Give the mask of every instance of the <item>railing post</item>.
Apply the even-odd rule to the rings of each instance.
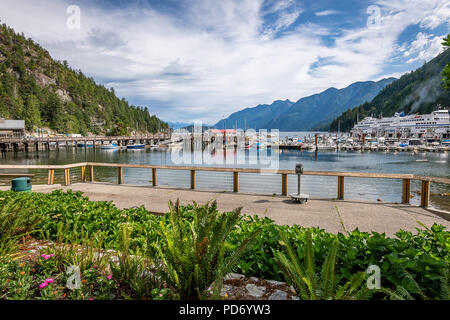
[[[239,192],[239,183],[238,172],[236,171],[237,172],[233,172],[233,192]]]
[[[123,169],[122,167],[118,167],[118,184],[123,184]]]
[[[48,174],[48,185],[53,185],[54,177],[54,169],[49,169]]]
[[[86,168],[87,167],[83,166],[81,168],[81,179],[83,183],[86,182]]]
[[[421,199],[421,206],[426,208],[429,206],[430,194],[430,181],[428,181],[422,180]]]
[[[338,194],[337,199],[339,200],[343,200],[344,198],[344,176],[338,176]]]
[[[283,173],[282,176],[282,194],[283,196],[287,196],[287,174]]]
[[[190,179],[191,177],[190,182],[191,182],[190,185],[191,189],[195,189],[195,170],[191,170],[190,173]]]
[[[89,168],[90,178],[90,182],[94,182],[94,166],[90,165]]]
[[[409,204],[410,202],[410,179],[403,179],[402,197],[402,203],[405,204]]]
[[[66,186],[70,186],[70,170],[71,169],[67,168],[63,170],[65,171],[64,181],[64,185]]]
[[[154,187],[157,186],[157,173],[156,168],[152,168],[152,184]]]

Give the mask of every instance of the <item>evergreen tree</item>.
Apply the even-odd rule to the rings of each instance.
[[[443,87],[448,90],[450,89],[450,63],[447,63],[446,67],[444,69],[442,74],[444,78],[443,79]],[[448,33],[447,38],[445,38],[443,43],[442,44],[446,47],[450,47],[450,33],[449,35]]]
[[[35,126],[40,126],[41,124],[41,119],[39,107],[39,102],[37,98],[32,93],[28,98],[27,103],[25,109],[24,115],[26,127],[27,130],[33,130]]]
[[[22,98],[19,96],[14,102],[14,117],[17,119],[23,119],[24,113],[24,104]]]

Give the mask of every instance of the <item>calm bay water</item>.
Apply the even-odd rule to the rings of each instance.
[[[266,167],[269,162],[281,169],[294,169],[296,163],[301,162],[307,171],[336,171],[394,173],[409,173],[450,178],[450,165],[448,153],[419,153],[415,154],[407,152],[395,153],[367,152],[327,151],[319,152],[316,159],[314,152],[291,150],[281,150],[277,151],[265,150],[238,151],[234,150],[220,151],[184,152],[180,149],[176,150],[125,150],[117,151],[94,149],[61,148],[59,151],[55,150],[25,153],[8,153],[0,159],[1,164],[65,164],[88,161],[97,162],[169,165],[190,165],[186,159],[197,160],[193,165],[198,166],[205,165],[222,167],[250,167],[255,168]],[[345,178],[345,199],[394,202],[401,202],[402,180]],[[281,176],[264,174],[241,174],[239,176],[239,188],[241,192],[272,194],[281,192]],[[318,198],[337,198],[337,177],[302,176],[302,192]],[[224,191],[232,191],[233,180],[232,173],[197,172],[196,181],[197,189]],[[190,179],[188,171],[158,170],[158,185],[189,188]],[[151,170],[130,168],[124,170],[125,184],[151,185],[152,174]],[[432,206],[450,211],[450,197],[437,195],[450,192],[450,186],[436,184],[432,184]],[[95,180],[117,183],[117,170],[113,168],[95,168]],[[420,183],[412,181],[411,190],[415,197],[410,201],[417,205],[421,197],[415,192],[420,191]],[[36,175],[32,183],[46,183],[47,171],[33,171]],[[297,192],[297,177],[288,176],[288,193]],[[71,173],[73,182],[78,182],[81,169],[72,169]],[[56,172],[55,183],[62,182],[63,172]],[[180,162],[183,157],[185,162]],[[280,137],[284,137],[281,132]]]

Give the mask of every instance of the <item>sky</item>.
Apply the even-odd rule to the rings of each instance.
[[[368,1],[336,0],[164,0],[160,1],[144,0],[0,0],[0,20],[39,43],[57,60],[66,60],[71,67],[84,73],[107,87],[114,87],[116,94],[135,105],[148,107],[150,112],[167,121],[201,121],[212,124],[238,110],[278,100],[289,99],[293,101],[325,90],[330,87],[343,88],[357,81],[376,81],[390,76],[398,77],[421,66],[444,50],[441,43],[450,29],[450,0],[374,0]]]

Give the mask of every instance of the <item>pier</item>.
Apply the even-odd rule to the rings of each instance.
[[[157,144],[162,141],[171,139],[171,134],[167,133],[157,133],[159,134],[154,134],[135,136],[102,136],[80,137],[59,137],[61,136],[39,138],[37,137],[30,138],[24,137],[16,137],[4,138],[0,137],[0,152],[13,151],[17,151],[21,150],[26,152],[34,150],[39,151],[40,149],[49,150],[52,144],[57,149],[63,147],[70,148],[68,147],[83,148],[87,148],[89,143],[94,147],[100,146],[106,143],[116,142],[120,146],[125,146],[131,143],[139,143],[148,145]],[[82,144],[83,146],[79,147],[78,144]]]

